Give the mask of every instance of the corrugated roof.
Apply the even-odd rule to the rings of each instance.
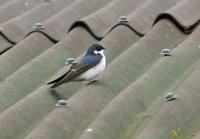
[[[0,3],[1,4],[0,9],[0,14],[1,20],[0,18],[0,23],[2,23],[20,15],[27,12],[43,2],[43,0],[6,0],[8,1],[4,0],[1,0]]]
[[[192,138],[196,139],[199,137],[200,125],[199,117],[200,113],[199,107],[199,71],[200,45],[199,38],[200,0],[131,0],[74,0],[34,0],[0,0],[0,85],[0,139],[61,139],[65,138],[74,139],[161,139],[178,138],[185,139]],[[106,48],[107,68],[99,78],[99,83],[86,86],[84,82],[64,84],[52,91],[45,83],[65,72],[69,67],[64,64],[66,59],[70,57],[80,57],[92,42],[98,42]],[[178,97],[175,101],[164,102],[164,95],[169,92],[175,92]],[[56,108],[55,103],[60,99],[67,99],[69,103],[69,108]],[[160,51],[165,48],[171,49],[172,57],[160,57]],[[45,28],[41,30],[32,28],[37,23],[43,23]],[[129,22],[119,22],[120,16],[127,16]]]

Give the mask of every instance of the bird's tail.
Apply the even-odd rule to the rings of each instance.
[[[55,87],[56,83],[54,79],[53,81],[47,83],[47,85],[49,85],[54,84],[49,88],[55,88],[56,86]]]
[[[57,82],[55,81],[57,80],[53,80],[53,81],[47,83],[47,85],[49,85]]]
[[[49,88],[55,88],[60,85],[60,83],[55,81],[55,80],[52,81],[47,83],[47,85],[49,85],[54,84]]]
[[[47,83],[47,85],[54,84],[50,87],[52,88],[56,88],[55,87],[59,86],[60,83],[59,82],[65,77],[65,73],[64,75],[54,80]]]
[[[59,85],[55,83],[56,84],[54,84],[49,88],[55,88]]]

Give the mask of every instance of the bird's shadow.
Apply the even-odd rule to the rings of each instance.
[[[66,98],[62,95],[60,95],[62,94],[57,91],[53,89],[49,89],[49,94],[50,94],[57,100],[64,99]]]
[[[99,80],[93,80],[89,82],[85,85],[87,86],[91,85],[95,85],[99,84]]]
[[[97,85],[104,86],[104,83],[100,80],[93,80],[89,82],[84,86],[88,86]]]

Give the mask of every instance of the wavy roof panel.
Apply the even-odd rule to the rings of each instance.
[[[199,0],[134,0],[100,0],[64,0],[57,1],[53,0],[0,0],[0,106],[0,139],[61,139],[65,138],[74,139],[161,139],[177,138],[186,139],[191,138],[198,139],[200,130],[199,117],[200,113],[199,106],[199,68],[200,60],[199,23],[200,19],[199,14]],[[98,83],[86,86],[86,82],[71,83],[65,84],[53,90],[46,85],[48,81],[61,75],[69,69],[65,64],[66,58],[72,57],[79,58],[92,42],[97,42],[106,47],[107,68],[98,79]],[[60,99],[66,99],[69,103],[69,108],[57,108],[54,104]],[[165,103],[164,98],[169,91],[177,94],[177,99]],[[159,52],[165,48],[171,49],[172,56],[162,57]],[[38,22],[42,22],[45,28],[41,29],[32,28]],[[127,16],[128,22],[120,21],[120,16]]]

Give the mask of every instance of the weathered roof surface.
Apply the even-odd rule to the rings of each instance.
[[[200,43],[199,39],[200,35],[200,0],[100,0],[30,0],[0,0],[0,105],[0,139],[61,139],[65,138],[74,139],[160,139],[178,138],[185,139],[191,138],[198,139],[200,130],[199,89]],[[99,78],[99,83],[86,86],[85,82],[64,84],[52,91],[46,83],[64,73],[69,67],[64,64],[66,59],[70,57],[80,57],[93,42],[97,42],[106,47],[107,68]],[[67,99],[69,103],[69,108],[58,108],[54,106],[58,99]],[[169,92],[177,93],[177,99],[167,102],[163,101],[165,96]],[[172,56],[166,57],[160,57],[160,51],[165,48],[171,49]],[[33,29],[36,22],[43,23],[44,29]],[[128,22],[119,22],[120,16],[128,16]]]
[[[0,23],[2,23],[11,19],[15,17],[19,16],[24,13],[25,13],[35,7],[43,2],[43,0],[10,0],[4,1],[6,0],[1,0],[0,3],[1,4],[0,9]]]
[[[193,132],[192,136],[195,136],[191,139],[196,139],[200,138],[200,132],[199,132],[195,135]]]

